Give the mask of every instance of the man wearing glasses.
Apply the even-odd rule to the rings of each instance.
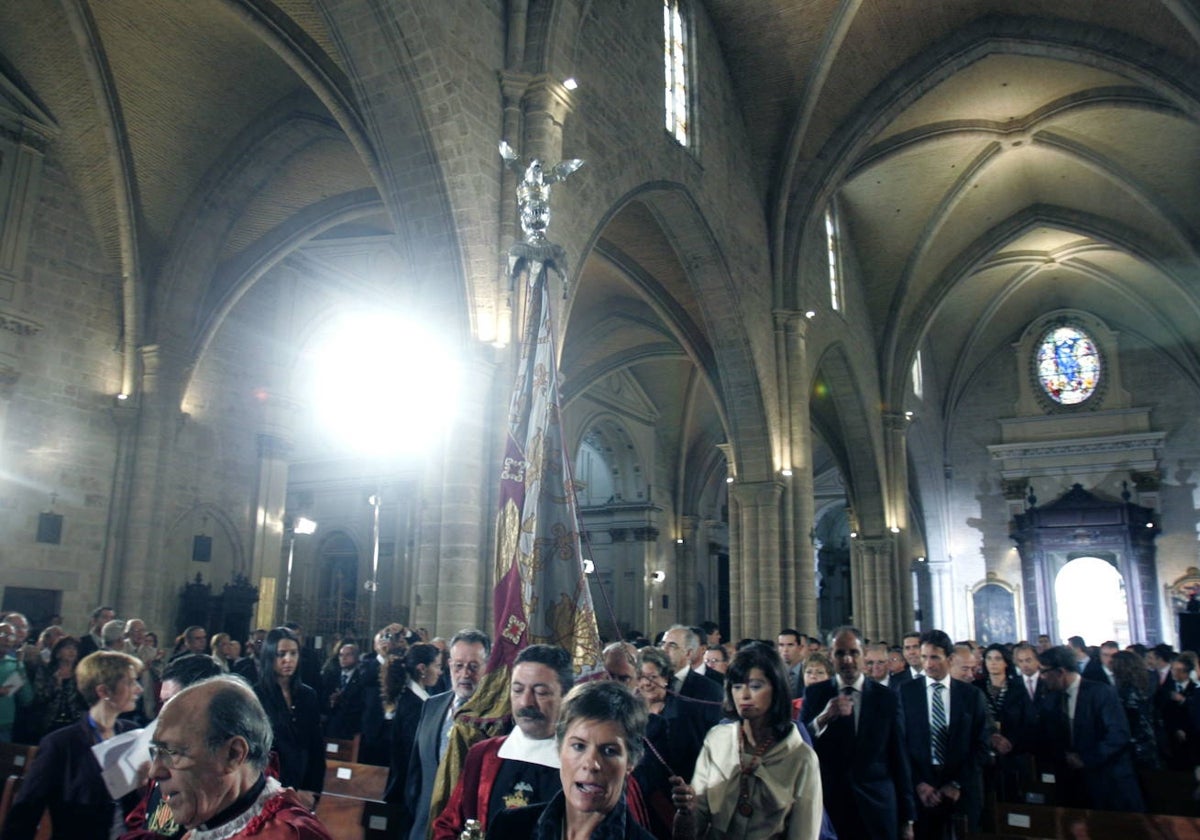
[[[272,728],[264,710],[251,689],[238,677],[218,676],[185,688],[164,705],[151,746],[151,775],[176,822],[191,831],[191,837],[218,836],[232,840],[253,835],[260,838],[287,837],[302,840],[333,840],[324,827],[300,802],[295,793],[264,774],[272,742]]]
[[[473,695],[481,679],[491,646],[490,638],[478,629],[463,629],[454,635],[449,646],[450,691],[430,697],[423,706],[415,737],[406,780],[405,807],[401,829],[407,824],[411,840],[425,840],[430,819],[430,809],[438,766],[445,752],[454,716],[463,703]]]

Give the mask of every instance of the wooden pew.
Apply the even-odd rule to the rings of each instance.
[[[324,793],[364,800],[382,801],[387,783],[388,768],[374,765],[361,764],[345,761],[327,760],[324,784]]]
[[[389,830],[390,817],[389,808],[385,803],[328,793],[324,793],[318,805],[316,815],[335,840],[383,840],[394,836],[394,832]]]
[[[325,756],[327,761],[334,760],[332,761],[353,762],[356,760],[357,746],[357,740],[344,740],[325,738]]]
[[[38,749],[34,746],[2,742],[0,746],[0,779],[10,775],[23,776],[33,761]]]
[[[995,834],[971,836],[993,838],[999,836],[1017,838],[1066,838],[1085,837],[1089,840],[1135,840],[1139,838],[1177,838],[1200,837],[1200,818],[1048,807],[1008,803],[1001,803],[998,807]]]

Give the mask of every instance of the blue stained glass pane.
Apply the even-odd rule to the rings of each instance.
[[[1101,373],[1101,358],[1094,341],[1087,333],[1073,326],[1060,326],[1049,331],[1039,345],[1037,359],[1037,371],[1039,383],[1052,400],[1064,405],[1074,405],[1084,402],[1093,394],[1099,384]]]

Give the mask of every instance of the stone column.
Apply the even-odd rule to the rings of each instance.
[[[439,442],[423,476],[419,520],[420,536],[417,550],[415,582],[411,612],[414,624],[446,636],[461,628],[475,626],[487,629],[490,620],[494,551],[489,535],[494,533],[495,512],[490,506],[498,490],[497,462],[493,456],[492,431],[504,428],[496,413],[499,385],[495,383],[495,365],[482,345],[476,344],[469,360],[465,362],[456,415],[445,441]],[[505,386],[502,400],[507,405],[508,394]]]
[[[790,467],[791,471],[788,515],[790,519],[793,541],[789,557],[793,570],[791,591],[787,595],[791,615],[784,618],[803,632],[817,629],[819,624],[815,573],[816,559],[811,534],[815,524],[814,517],[810,396],[811,385],[808,370],[806,336],[808,321],[803,312],[789,310],[776,313],[777,332],[782,326],[784,353],[784,408],[788,432]]]
[[[182,581],[162,574],[162,542],[167,528],[164,512],[164,476],[180,426],[186,419],[179,409],[184,355],[166,344],[139,347],[141,366],[141,388],[129,401],[135,401],[136,421],[132,434],[130,463],[124,487],[115,488],[112,504],[116,514],[105,555],[106,561],[99,583],[98,603],[112,603],[120,614],[131,615],[137,613],[151,626],[170,627],[174,625],[177,589]]]
[[[781,587],[783,559],[780,544],[782,487],[777,481],[734,484],[731,496],[737,495],[739,525],[737,529],[738,540],[736,544],[731,540],[731,615],[734,625],[731,629],[732,637],[773,637],[782,626],[782,609],[779,595]]]
[[[911,576],[907,572],[911,561],[908,501],[907,443],[909,420],[901,412],[884,412],[883,419],[887,480],[889,526],[900,530],[893,532],[891,576],[896,585],[891,588],[888,613],[893,617],[890,622],[894,627],[888,631],[894,634],[904,632],[902,627],[911,627],[913,621]]]
[[[699,536],[701,532],[699,526],[699,517],[692,515],[686,515],[679,518],[679,536],[684,542],[675,544],[675,566],[678,583],[678,603],[676,613],[682,623],[693,625],[704,619],[700,614],[700,606],[697,601]]]
[[[284,596],[286,568],[286,559],[283,554],[284,534],[284,518],[289,467],[292,450],[291,442],[280,435],[262,432],[258,434],[258,461],[253,503],[253,525],[248,579],[260,589],[256,620],[259,626],[274,626],[277,619],[277,605]],[[300,594],[304,588],[296,586],[303,576],[293,563],[292,596]]]

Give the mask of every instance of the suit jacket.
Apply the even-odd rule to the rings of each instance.
[[[27,840],[34,837],[44,811],[50,811],[53,840],[107,840],[117,804],[113,802],[101,777],[100,768],[92,752],[93,731],[86,714],[79,722],[55,731],[43,738],[4,825],[3,840]],[[141,795],[139,787],[118,803],[126,814],[137,805]],[[118,733],[133,728],[131,724],[118,719],[115,729]]]
[[[423,706],[426,701],[413,692],[411,687],[406,687],[397,699],[395,713],[391,730],[391,749],[389,765],[389,776],[384,799],[390,803],[403,803],[406,795],[406,784],[408,769],[418,725],[420,721]]]
[[[896,838],[901,823],[914,819],[915,810],[907,760],[904,751],[904,724],[898,694],[868,679],[864,681],[857,730],[849,718],[832,722],[818,738],[814,721],[838,692],[835,679],[808,686],[802,707],[802,721],[813,735],[814,745],[819,759],[826,809],[840,840],[864,838]]]
[[[904,683],[900,691],[904,712],[907,749],[914,787],[923,782],[936,788],[951,782],[957,783],[962,791],[959,810],[967,814],[969,825],[976,830],[982,807],[982,766],[989,749],[986,702],[983,693],[974,685],[954,679],[950,679],[949,714],[944,764],[938,769],[933,763],[926,676]]]
[[[285,786],[316,793],[322,793],[326,765],[323,733],[320,721],[320,706],[315,690],[301,682],[292,689],[292,709],[286,710],[281,690],[275,685],[266,687],[260,682],[254,689],[271,722],[274,738],[273,749],[279,757],[279,779]]]
[[[405,801],[399,831],[395,836],[403,837],[406,830],[410,840],[425,840],[430,818],[430,809],[436,774],[440,762],[439,751],[444,722],[455,695],[452,690],[429,698],[423,705],[412,748],[405,783]]]
[[[1045,745],[1041,737],[1041,706],[1048,693],[1045,681],[1039,677],[1035,682],[1035,697],[1030,699],[1023,675],[1019,674],[1014,678],[999,721],[1001,734],[1012,742],[1015,752],[1041,755],[1045,753]]]
[[[345,688],[341,689],[341,672],[340,667],[325,681],[321,707],[326,716],[325,733],[327,737],[342,740],[350,740],[362,731],[362,720],[365,701],[362,668],[357,666],[352,672]],[[337,692],[337,698],[332,697]]]
[[[670,731],[675,764],[674,769],[685,779],[690,780],[707,732],[721,721],[724,692],[722,687],[689,669],[684,682],[676,691],[677,696],[665,705],[663,714]]]
[[[1098,658],[1089,658],[1089,659],[1083,670],[1082,675],[1083,678],[1111,685],[1112,683]]]
[[[361,736],[358,762],[380,766],[388,766],[391,742],[391,722],[385,716],[382,697],[381,666],[376,655],[372,655],[369,659],[361,664],[362,678],[361,690],[362,710]]]
[[[1078,778],[1084,802],[1065,802],[1060,804],[1106,810],[1141,812],[1145,809],[1132,760],[1133,749],[1127,719],[1115,689],[1110,685],[1080,679],[1073,724],[1068,726],[1063,692],[1051,692],[1044,698],[1042,708],[1042,736],[1046,742],[1058,776],[1068,780]],[[1065,757],[1069,751],[1078,754],[1084,766],[1079,772],[1066,767]]]

